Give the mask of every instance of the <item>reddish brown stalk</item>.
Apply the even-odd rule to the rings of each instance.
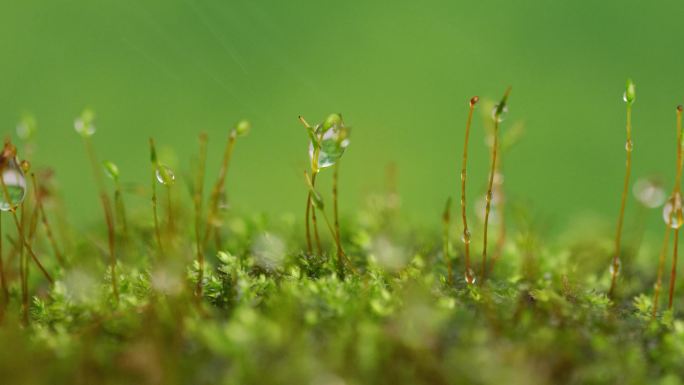
[[[84,143],[91,165],[96,183],[99,191],[99,195],[105,218],[107,229],[108,242],[110,265],[110,278],[112,287],[112,291],[117,305],[119,301],[118,283],[117,281],[116,268],[117,259],[115,252],[115,233],[112,210],[110,201],[105,189],[101,167],[91,143],[88,137],[84,137]]]
[[[472,284],[476,280],[472,273],[470,254],[470,233],[468,229],[466,210],[466,191],[467,165],[468,145],[473,113],[475,106],[479,100],[479,97],[475,96],[470,99],[468,116],[466,124],[464,146],[462,161],[461,178],[461,213],[463,225],[463,233],[462,238],[464,243],[465,251],[464,257],[465,263],[465,277],[467,284]]]
[[[39,215],[46,233],[48,240],[52,248],[56,258],[60,266],[64,267],[64,259],[58,247],[50,225],[43,205],[42,198],[38,185],[36,180],[35,173],[31,173],[31,178],[35,196],[36,202],[36,210]]]
[[[209,201],[209,212],[207,216],[207,220],[203,244],[204,247],[213,232],[215,236],[218,236],[219,222],[220,222],[219,213],[219,202],[221,195],[224,190],[225,182],[237,137],[237,133],[235,130],[231,130],[224,152],[218,178],[212,189]]]
[[[626,148],[626,167],[620,208],[615,239],[615,247],[614,256],[612,261],[611,278],[611,283],[608,295],[612,298],[613,297],[619,271],[620,267],[621,241],[622,231],[624,219],[624,215],[628,194],[631,169],[632,142],[631,133],[631,103],[627,103],[626,130],[627,136],[625,150]]]
[[[674,241],[673,256],[670,280],[669,293],[668,309],[672,309],[673,307],[675,283],[676,283],[676,276],[678,257],[678,247],[679,229],[681,225],[681,207],[678,208],[674,203],[671,217],[675,211],[679,211],[674,215],[678,215],[677,219],[679,226],[676,227],[674,231]],[[683,108],[681,105],[677,107],[677,130],[678,134],[677,149],[677,173],[675,183],[675,195],[679,196],[681,191],[682,158],[682,112]]]
[[[203,242],[201,238],[202,206],[203,189],[206,164],[206,157],[207,153],[206,149],[207,139],[207,135],[203,133],[199,136],[200,150],[197,178],[195,182],[194,200],[195,214],[195,227],[196,249],[198,264],[198,278],[196,290],[196,296],[201,298],[203,289],[204,267],[205,262],[203,250]],[[205,234],[209,232],[209,228],[210,224],[208,222]]]
[[[662,278],[664,269],[665,259],[669,243],[669,236],[673,226],[672,225],[676,213],[676,196],[680,189],[682,166],[682,151],[681,147],[682,133],[681,121],[682,111],[682,106],[677,106],[677,122],[676,126],[677,136],[677,161],[675,183],[671,199],[675,199],[672,203],[672,208],[666,225],[664,238],[659,257],[658,267],[653,299],[652,312],[652,318],[655,319],[659,305],[659,297],[662,286]],[[678,229],[675,232],[675,245],[673,265],[673,272],[670,273],[676,275],[676,260],[678,252],[677,247]],[[668,308],[671,308],[672,293],[671,294]],[[669,290],[673,290],[672,284]],[[680,220],[681,218],[676,219]]]

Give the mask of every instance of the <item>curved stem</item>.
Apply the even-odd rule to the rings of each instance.
[[[485,282],[487,267],[487,254],[488,232],[488,225],[491,208],[491,203],[493,192],[493,184],[497,160],[498,136],[498,131],[499,123],[498,119],[495,119],[494,126],[494,130],[493,134],[494,138],[492,150],[492,163],[489,178],[486,200],[483,236],[483,245],[482,260],[481,273],[482,281]]]
[[[478,100],[477,95],[470,100],[469,110],[466,124],[464,146],[462,161],[461,178],[461,197],[460,202],[463,227],[463,238],[465,250],[464,256],[465,264],[465,276],[467,284],[471,284],[475,282],[472,273],[470,255],[470,234],[468,228],[466,209],[466,190],[467,168],[468,145],[473,113],[475,105]]]
[[[237,137],[237,131],[231,130],[224,152],[219,175],[212,189],[209,202],[209,209],[203,242],[203,246],[206,247],[207,242],[213,232],[217,236],[220,220],[218,207],[221,194],[224,190],[225,186],[225,182]]]
[[[626,129],[627,133],[626,148],[626,168],[621,200],[620,210],[618,218],[616,235],[615,238],[615,249],[612,262],[611,279],[611,284],[608,295],[612,298],[614,293],[620,266],[621,242],[622,231],[624,219],[624,215],[629,187],[629,182],[631,171],[632,139],[631,141],[631,103],[627,103]]]

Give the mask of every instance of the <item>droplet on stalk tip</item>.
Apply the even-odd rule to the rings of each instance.
[[[0,191],[0,211],[9,211],[21,204],[26,195],[27,187],[25,175],[15,158],[5,159],[5,163],[2,167],[1,176],[7,191]]]
[[[671,196],[668,200],[663,209],[663,218],[666,224],[667,225],[674,229],[680,228],[684,222],[684,218],[682,212],[682,199],[681,194],[678,192]]]
[[[167,165],[159,164],[156,168],[155,173],[157,181],[161,184],[168,186],[173,185],[175,181],[175,175],[173,171]]]
[[[92,136],[96,132],[96,128],[94,124],[95,113],[91,110],[87,109],[82,112],[81,116],[76,119],[74,123],[74,127],[76,132],[85,138]]]
[[[635,95],[635,85],[632,79],[628,79],[626,85],[626,89],[623,95],[623,99],[626,103],[631,104],[635,101],[636,96]]]

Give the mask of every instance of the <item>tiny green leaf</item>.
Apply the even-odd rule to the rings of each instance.
[[[633,79],[627,79],[626,85],[626,89],[623,98],[626,103],[631,104],[635,101],[636,96],[635,93],[635,83],[631,80]]]

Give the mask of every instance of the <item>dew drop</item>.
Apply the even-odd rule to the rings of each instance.
[[[617,264],[611,263],[609,269],[611,276],[619,275],[621,270],[621,260],[619,259],[617,259]]]
[[[665,201],[666,195],[662,187],[657,181],[648,178],[638,179],[633,188],[633,193],[636,199],[643,205],[648,208],[655,208],[661,206]]]
[[[8,191],[0,191],[0,211],[9,211],[20,204],[25,198],[27,189],[26,180],[23,172],[15,159],[9,159],[2,172],[1,176],[7,190]],[[9,201],[7,198],[9,195]]]
[[[462,170],[460,175],[461,179],[461,181],[465,181],[467,176],[467,172],[466,170]]]
[[[74,125],[75,131],[84,137],[89,137],[95,134],[96,129],[92,121],[86,121],[81,118],[75,119]]]
[[[503,121],[508,111],[508,106],[504,106],[504,107],[500,114],[497,114],[498,109],[500,104],[496,104],[493,109],[492,112],[492,117],[494,121],[499,122],[499,123]]]
[[[343,126],[335,125],[323,134],[323,136],[320,141],[320,148],[318,156],[318,168],[326,168],[332,166],[341,158],[349,144],[349,130]],[[314,157],[314,148],[313,143],[310,143],[309,148],[309,154],[312,161]]]
[[[676,193],[676,194],[670,197],[665,205],[663,209],[663,218],[666,224],[670,226],[671,228],[676,229],[680,228],[684,222],[684,218],[682,212],[682,199],[680,193]]]
[[[160,164],[156,169],[155,173],[157,181],[162,184],[168,186],[173,185],[175,181],[175,175],[173,171],[168,166]]]
[[[465,280],[467,284],[474,284],[476,283],[476,279],[474,271],[472,269],[468,269],[465,274]]]
[[[462,235],[461,239],[464,244],[470,244],[471,240],[471,236],[469,231],[467,230],[465,230]]]
[[[625,148],[627,152],[631,152],[633,149],[633,142],[631,140],[627,140],[625,146]]]

